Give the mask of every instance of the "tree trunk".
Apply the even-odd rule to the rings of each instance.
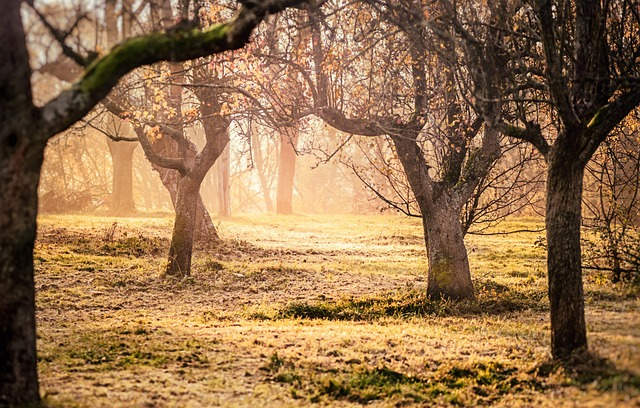
[[[44,147],[25,143],[26,135],[17,135],[9,136],[9,141],[12,145],[17,137],[18,146],[2,147],[4,151],[0,158],[0,406],[15,406],[39,402],[39,390],[37,372],[35,325],[35,304],[33,258],[33,252],[36,233],[37,192]]]
[[[271,194],[266,174],[266,166],[259,138],[257,132],[251,132],[251,140],[253,152],[253,157],[255,161],[255,165],[264,199],[267,212],[273,212],[273,203],[271,198]]]
[[[287,128],[280,136],[280,148],[278,174],[278,181],[276,203],[276,212],[279,214],[292,214],[292,201],[295,173],[296,157],[296,152],[295,148],[297,144],[298,136],[298,128]]]
[[[32,103],[30,82],[31,74],[20,10],[22,2],[17,0],[3,1],[0,16],[0,54],[4,60],[0,64],[0,164],[0,406],[13,406],[36,405],[40,400],[37,374],[33,253],[36,231],[38,187],[46,142],[41,137],[43,128],[33,126],[38,114]]]
[[[196,201],[197,209],[197,219],[195,223],[195,236],[198,241],[216,241],[220,240],[219,236],[212,221],[208,211],[204,205],[198,190]],[[168,191],[175,211],[179,187],[180,174],[175,170],[164,168],[151,162],[152,168],[157,171],[163,184]],[[154,144],[154,148],[163,155],[170,156],[176,154],[176,147],[174,143],[167,145],[164,138]],[[143,137],[141,128],[135,126],[134,130],[139,138]]]
[[[230,204],[230,148],[228,142],[219,160],[217,179],[218,202],[219,216],[224,217],[228,217],[231,215]]]
[[[464,236],[460,218],[460,211],[458,207],[448,202],[437,202],[432,206],[434,211],[423,211],[423,222],[429,269],[428,278],[427,295],[431,298],[467,299],[474,298],[474,289],[471,279],[469,263],[467,252],[464,242]]]
[[[178,188],[175,206],[175,217],[173,233],[168,258],[168,264],[166,270],[166,275],[178,277],[182,277],[190,275],[191,260],[192,254],[197,206],[198,199],[199,185],[188,176],[179,178],[178,184]]]
[[[129,215],[136,212],[133,196],[133,155],[137,144],[128,142],[116,142],[109,139],[107,143],[111,154],[113,171],[112,185],[111,208],[113,215],[120,216]]]
[[[550,158],[547,181],[546,214],[546,223],[548,250],[548,268],[549,294],[551,310],[552,352],[553,358],[562,359],[569,357],[573,352],[587,347],[581,264],[580,229],[581,223],[581,206],[583,175],[584,170],[576,159],[555,156]]]

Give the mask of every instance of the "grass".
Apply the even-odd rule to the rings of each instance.
[[[383,366],[371,369],[361,368],[337,377],[326,376],[316,383],[316,392],[309,400],[317,401],[324,397],[335,399],[346,399],[357,402],[366,403],[373,400],[394,399],[397,406],[408,402],[423,403],[444,403],[450,405],[469,406],[486,405],[496,401],[504,394],[520,392],[525,389],[544,390],[545,386],[531,379],[522,379],[518,377],[518,369],[494,362],[474,362],[476,363],[440,367],[431,377],[425,379],[401,373]]]
[[[468,237],[467,243],[476,293],[475,301],[453,302],[425,298],[426,264],[421,227],[415,219],[391,216],[245,216],[226,218],[218,228],[226,241],[221,245],[198,245],[194,254],[192,278],[183,280],[161,280],[171,228],[171,218],[118,218],[82,216],[40,216],[36,251],[36,296],[40,380],[48,406],[101,407],[312,406],[550,406],[635,406],[640,403],[639,376],[640,358],[640,304],[637,287],[609,284],[604,275],[591,273],[584,275],[590,349],[599,356],[575,361],[571,367],[549,363],[549,330],[544,249],[534,245],[539,233]],[[539,220],[515,218],[498,229],[538,229]]]
[[[271,316],[263,311],[249,316],[261,319],[276,318],[288,318],[365,321],[371,321],[383,318],[415,318],[431,316],[458,316],[500,314],[536,309],[545,310],[549,308],[538,293],[524,293],[511,290],[504,286],[492,281],[485,281],[476,283],[477,299],[456,302],[443,299],[436,300],[427,298],[425,290],[414,289],[380,295],[375,297],[345,298],[332,302],[325,301],[307,302],[291,302]]]

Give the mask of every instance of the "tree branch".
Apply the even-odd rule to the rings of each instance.
[[[587,125],[579,157],[582,163],[586,164],[591,158],[600,144],[604,141],[611,131],[634,109],[640,104],[640,85],[621,95],[613,101],[600,108],[593,116]]]
[[[141,127],[133,127],[137,135],[146,157],[154,164],[164,168],[173,169],[179,171],[181,175],[187,174],[188,170],[183,159],[179,158],[170,158],[161,156],[155,152],[151,144],[144,131]]]
[[[499,122],[496,126],[497,130],[506,136],[525,141],[530,143],[540,152],[543,157],[547,160],[550,148],[548,143],[543,136],[539,125],[535,124],[529,124],[525,127],[519,127],[503,122]]]

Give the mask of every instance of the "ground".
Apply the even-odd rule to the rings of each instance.
[[[42,392],[51,407],[192,407],[359,406],[437,406],[640,407],[640,302],[637,288],[610,284],[600,273],[585,276],[586,305],[591,357],[576,357],[572,368],[550,364],[548,302],[546,297],[545,250],[539,244],[540,232],[468,237],[467,241],[477,300],[458,303],[425,299],[426,259],[420,220],[395,216],[244,216],[221,220],[218,225],[224,244],[200,244],[195,253],[192,276],[182,280],[162,279],[172,218],[116,218],[81,216],[41,216],[35,253],[39,370]],[[494,231],[541,228],[539,219],[515,219],[498,226]]]

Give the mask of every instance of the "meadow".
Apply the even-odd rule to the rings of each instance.
[[[544,248],[537,244],[543,232],[480,236],[471,235],[466,238],[477,299],[463,302],[439,301],[424,298],[427,265],[420,220],[391,215],[363,216],[341,215],[247,215],[222,219],[217,226],[225,242],[197,245],[191,277],[179,281],[162,277],[173,219],[169,216],[122,218],[63,215],[41,215],[35,253],[38,353],[41,392],[51,407],[192,407],[405,406],[640,407],[640,304],[638,287],[610,283],[603,273],[585,273],[586,311],[591,357],[572,362],[572,369],[551,362]],[[542,228],[542,220],[522,218],[505,221],[492,232]]]

